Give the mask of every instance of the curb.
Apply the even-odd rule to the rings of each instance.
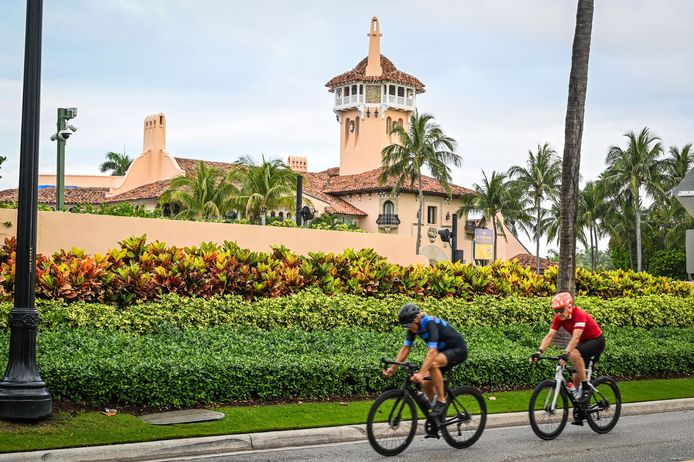
[[[362,441],[366,439],[365,425],[349,425],[343,426],[219,436],[166,440],[149,442],[76,448],[0,454],[2,462],[40,462],[51,461],[72,462],[95,461],[126,461],[130,462],[169,458],[208,455],[258,450],[348,442]],[[623,404],[621,416],[689,410],[694,410],[694,398],[668,400]],[[493,414],[488,416],[486,428],[493,428],[528,425],[528,412],[513,412],[515,413]],[[424,429],[420,426],[418,433]]]

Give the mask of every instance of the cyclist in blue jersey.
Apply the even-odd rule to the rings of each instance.
[[[407,331],[403,346],[397,356],[395,362],[404,362],[409,354],[414,340],[418,336],[427,343],[428,351],[422,366],[417,374],[413,375],[412,380],[422,383],[424,391],[430,402],[436,397],[436,402],[432,408],[432,413],[435,417],[440,415],[446,404],[444,389],[443,374],[456,365],[465,361],[467,357],[467,347],[464,338],[449,324],[443,320],[422,312],[417,305],[409,303],[402,307],[399,313],[399,322]],[[398,365],[393,365],[384,371],[384,375],[391,377],[397,369]],[[431,381],[424,380],[427,375],[431,375]]]

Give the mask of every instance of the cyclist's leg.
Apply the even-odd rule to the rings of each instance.
[[[429,370],[432,379],[430,383],[437,396],[437,400],[442,403],[445,403],[445,396],[443,375],[441,369],[446,367],[448,363],[448,359],[444,352],[439,352],[434,359],[430,372]]]
[[[574,352],[578,352],[578,358],[580,363],[575,362],[572,355],[571,358],[577,373],[580,382],[586,381],[586,372],[585,368],[590,358],[598,357],[604,351],[605,343],[604,336],[603,336],[589,340],[577,346]]]

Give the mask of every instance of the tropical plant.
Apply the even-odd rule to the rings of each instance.
[[[170,203],[179,207],[180,211],[176,214],[176,218],[195,219],[209,219],[222,217],[229,211],[233,210],[232,198],[237,194],[237,189],[225,173],[216,168],[208,166],[201,160],[192,176],[180,176],[172,179],[168,189],[164,193],[159,201],[163,204]]]
[[[646,126],[638,134],[632,131],[627,132],[624,136],[629,140],[626,149],[616,146],[611,146],[606,159],[606,169],[603,175],[603,181],[608,192],[613,196],[623,195],[627,190],[630,194],[633,202],[635,216],[635,225],[637,272],[642,270],[641,217],[641,188],[645,189],[646,194],[658,199],[664,197],[663,180],[659,158],[662,153],[662,146],[658,137],[652,134]]]
[[[0,154],[0,167],[1,167],[3,163],[7,160],[7,157],[5,156],[1,156]],[[1,176],[0,176],[1,179],[3,177]]]
[[[576,219],[578,203],[581,147],[588,76],[588,66],[590,50],[594,4],[594,0],[578,0],[575,32],[573,42],[567,111],[565,121],[565,139],[562,168],[561,205],[560,260],[557,288],[559,292],[566,291],[573,293],[575,289],[575,262],[577,226]]]
[[[419,254],[421,243],[423,209],[424,205],[422,179],[422,171],[425,167],[429,169],[433,178],[440,182],[450,197],[451,170],[449,164],[459,167],[462,165],[462,158],[453,152],[456,148],[456,141],[444,134],[439,125],[433,122],[433,115],[425,113],[420,114],[416,110],[411,116],[407,130],[399,124],[394,127],[392,133],[398,137],[399,143],[392,144],[382,149],[382,170],[378,180],[384,185],[390,177],[397,179],[393,191],[397,192],[405,183],[412,187],[417,183],[419,207],[417,226],[416,253]]]
[[[664,180],[663,190],[669,190],[678,185],[694,165],[694,151],[690,142],[681,148],[673,146],[669,147],[668,156],[662,162],[664,176]]]
[[[258,220],[265,226],[267,213],[274,209],[281,209],[294,210],[296,202],[296,174],[282,161],[278,159],[266,160],[263,154],[261,163],[257,164],[250,156],[243,157],[235,162],[235,168],[230,174],[230,179],[240,185],[238,193],[234,199],[235,204],[244,212],[246,217],[254,220]]]
[[[605,200],[602,182],[588,182],[580,193],[579,200],[577,221],[580,231],[587,227],[589,234],[589,239],[586,239],[584,233],[579,233],[579,238],[587,248],[589,246],[591,257],[591,270],[596,271],[598,248],[598,240],[604,234],[602,221],[607,211],[608,204]]]
[[[514,166],[510,168],[507,174],[513,182],[515,190],[527,198],[532,208],[531,212],[533,219],[530,224],[532,228],[532,236],[528,229],[528,223],[521,223],[527,234],[536,241],[536,271],[540,273],[540,240],[546,230],[547,222],[543,224],[542,219],[543,202],[555,198],[559,190],[561,175],[561,164],[556,152],[549,144],[545,142],[542,146],[538,145],[536,154],[528,150],[528,159],[526,163],[526,167]]]
[[[112,152],[107,152],[105,156],[107,160],[100,165],[100,171],[104,173],[110,171],[112,176],[123,176],[127,171],[129,167],[133,160],[126,155],[118,153]]]
[[[484,171],[482,171],[483,177],[482,183],[473,185],[473,192],[464,193],[461,197],[462,204],[457,212],[459,216],[466,216],[472,213],[481,213],[486,221],[492,224],[493,238],[493,259],[497,260],[497,235],[502,234],[506,240],[504,225],[504,220],[527,221],[528,217],[523,210],[523,206],[508,184],[506,174],[493,171],[489,179]]]

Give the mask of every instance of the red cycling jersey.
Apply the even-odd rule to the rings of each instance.
[[[579,344],[599,337],[602,335],[602,331],[592,317],[586,312],[574,306],[571,316],[562,322],[556,314],[551,325],[551,329],[557,330],[562,326],[568,333],[573,334],[574,329],[583,329],[582,335],[579,341]]]

